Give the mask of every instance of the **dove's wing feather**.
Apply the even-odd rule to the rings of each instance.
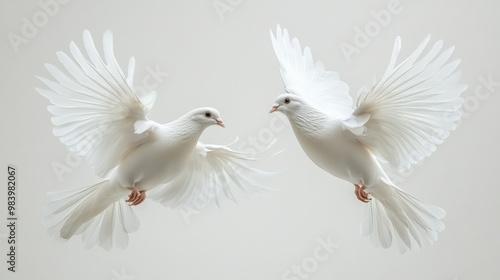
[[[133,90],[133,79],[135,60],[130,58],[127,77],[118,64],[113,52],[112,31],[105,32],[103,40],[105,62],[101,57],[96,49],[90,33],[86,30],[83,37],[86,51],[90,60],[86,59],[74,42],[70,43],[70,51],[73,59],[64,52],[57,52],[58,60],[62,63],[68,74],[53,65],[46,64],[47,69],[55,81],[39,77],[39,79],[47,85],[49,89],[36,89],[40,94],[49,99],[52,105],[47,108],[55,116],[51,119],[55,127],[53,133],[72,151],[86,158],[94,168],[97,175],[104,176],[134,147],[147,140],[149,129],[157,124],[147,119],[146,115],[154,103],[156,96],[156,92],[142,94]]]
[[[464,100],[459,96],[468,87],[458,84],[461,72],[454,72],[460,61],[456,60],[447,62],[453,51],[453,46],[439,54],[442,47],[442,41],[438,41],[425,55],[421,55],[429,40],[429,35],[408,58],[396,66],[396,62],[401,46],[400,37],[396,39],[392,56],[388,67],[379,81],[375,83],[369,91],[360,93],[357,102],[357,107],[351,119],[346,121],[346,127],[356,134],[357,139],[366,145],[372,152],[398,170],[403,171],[429,156],[444,139],[448,136],[450,131],[455,129],[457,121],[460,117],[459,109]]]
[[[227,198],[237,202],[238,198],[242,196],[257,195],[264,195],[273,190],[262,185],[263,181],[269,178],[276,173],[270,172],[266,172],[250,167],[248,164],[256,159],[249,155],[235,151],[223,145],[207,145],[199,142],[196,147],[189,161],[189,167],[175,179],[164,185],[151,190],[148,196],[166,206],[200,210],[211,204],[215,203],[220,206],[221,199]]]
[[[272,44],[280,65],[280,69],[286,91],[293,94],[299,95],[316,108],[327,114],[336,118],[344,119],[350,116],[353,112],[352,99],[349,93],[349,88],[347,84],[339,79],[338,73],[331,71],[326,71],[323,63],[319,61],[314,62],[310,49],[306,47],[303,52],[301,47],[297,38],[290,40],[288,30],[277,27],[276,37],[271,33]]]

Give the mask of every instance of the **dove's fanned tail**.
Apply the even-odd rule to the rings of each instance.
[[[50,235],[55,235],[64,239],[68,239],[77,234],[82,234],[82,240],[85,247],[88,248],[92,247],[96,244],[107,250],[113,247],[124,248],[128,245],[128,233],[138,230],[139,222],[132,208],[122,199],[127,193],[126,189],[121,188],[108,180],[105,180],[93,185],[81,188],[50,193],[48,194],[51,201],[45,208],[45,213],[44,224],[49,227],[48,231]]]
[[[368,188],[372,199],[366,206],[364,215],[361,224],[361,233],[364,235],[369,235],[374,246],[378,247],[389,248],[394,242],[402,254],[409,250],[416,250],[431,247],[437,239],[438,232],[444,230],[445,226],[440,220],[446,215],[445,211],[441,208],[425,204],[383,179],[378,185]]]

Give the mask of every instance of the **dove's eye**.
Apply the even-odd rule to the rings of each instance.
[[[212,117],[211,116],[211,113],[209,112],[205,112],[204,116],[208,118]]]
[[[287,97],[284,101],[285,104],[289,104],[290,103],[290,99],[288,98]]]

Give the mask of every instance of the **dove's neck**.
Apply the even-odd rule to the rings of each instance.
[[[307,136],[316,137],[320,136],[322,133],[328,120],[328,116],[313,107],[309,105],[300,106],[302,107],[293,113],[287,115],[289,119],[295,132],[296,133],[300,132],[302,134]]]
[[[188,144],[189,143],[195,145],[198,141],[202,133],[206,127],[199,123],[194,121],[190,118],[186,117],[182,117],[168,124],[171,129],[169,129],[169,135],[173,138],[175,142]]]

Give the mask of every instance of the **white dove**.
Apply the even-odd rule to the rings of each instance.
[[[93,167],[97,175],[106,178],[97,184],[82,188],[50,193],[51,202],[47,205],[45,223],[49,228],[49,233],[67,239],[81,232],[84,245],[89,248],[97,244],[106,249],[115,247],[125,248],[128,243],[128,233],[137,230],[139,222],[131,206],[140,204],[146,197],[146,192],[155,189],[152,197],[168,207],[182,206],[200,209],[224,196],[234,199],[238,192],[262,194],[267,190],[261,183],[270,174],[247,166],[253,158],[224,146],[202,144],[198,140],[205,128],[214,125],[225,126],[218,111],[212,108],[198,108],[167,124],[160,124],[145,118],[157,98],[154,91],[143,94],[134,90],[133,81],[135,62],[133,56],[129,61],[127,77],[123,72],[114,57],[112,31],[106,31],[103,36],[104,62],[95,48],[91,34],[86,30],[83,34],[83,39],[90,61],[84,57],[75,43],[70,42],[70,51],[74,60],[63,52],[58,52],[57,57],[70,75],[64,73],[53,65],[45,64],[47,69],[57,82],[39,77],[50,89],[35,89],[53,104],[47,108],[53,114],[54,134],[72,151],[83,156]]]
[[[301,146],[310,159],[323,170],[354,185],[357,198],[367,203],[361,225],[361,234],[370,236],[373,244],[377,247],[389,248],[395,242],[403,254],[407,250],[431,246],[437,239],[437,233],[444,229],[444,224],[440,221],[445,215],[445,210],[425,204],[397,187],[386,174],[382,166],[385,162],[398,171],[403,171],[431,154],[456,126],[456,122],[460,117],[458,110],[464,100],[460,96],[468,87],[458,84],[461,72],[454,72],[460,61],[447,62],[453,51],[452,47],[439,54],[443,41],[438,41],[426,55],[420,56],[429,41],[429,35],[406,60],[396,66],[396,60],[401,48],[400,37],[396,39],[389,66],[380,79],[367,91],[360,91],[355,109],[349,93],[349,86],[340,80],[337,73],[325,70],[323,63],[313,61],[310,49],[306,47],[303,52],[297,39],[290,40],[287,30],[282,30],[278,25],[276,38],[271,32],[272,43],[279,62],[286,93],[278,96],[270,112],[279,111],[286,115]]]

